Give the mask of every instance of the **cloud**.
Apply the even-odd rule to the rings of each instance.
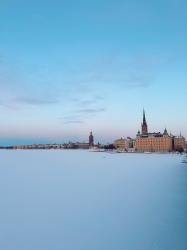
[[[152,82],[139,82],[135,83],[127,84],[126,87],[130,89],[137,88],[147,88],[151,86],[152,84]]]
[[[16,110],[26,106],[41,106],[57,104],[59,101],[60,100],[56,97],[39,97],[41,96],[35,97],[30,97],[24,96],[26,97],[21,96],[23,97],[17,97],[6,99],[6,100],[4,99],[0,101],[0,106],[5,107],[9,109],[14,109]]]
[[[60,117],[59,119],[63,121],[64,124],[79,124],[84,123],[89,119],[93,118],[94,117],[99,113],[105,112],[106,110],[106,109],[102,107],[103,108],[91,108],[87,107],[89,108],[84,108],[78,109],[74,111],[69,115],[68,116]]]
[[[61,79],[58,79],[57,73],[55,76],[51,70],[48,67],[44,65],[37,70],[37,67],[33,69],[33,65],[29,66],[32,68],[28,69],[23,67],[24,62],[20,61],[20,62],[14,59],[14,63],[10,62],[10,59],[8,60],[0,55],[0,105],[6,107],[10,108],[14,108],[19,106],[19,108],[24,107],[24,105],[30,105],[34,106],[41,105],[49,105],[54,104],[59,102],[61,94],[61,89],[59,83]]]
[[[56,97],[52,97],[48,96],[42,97],[41,96],[37,97],[34,97],[30,96],[32,97],[26,96],[28,97],[18,97],[13,99],[12,102],[18,104],[35,105],[42,105],[55,104],[59,102],[58,98]]]
[[[96,96],[93,96],[89,98],[82,97],[73,99],[73,100],[76,104],[76,106],[84,107],[86,106],[89,107],[87,106],[99,105],[97,104],[103,101],[104,101],[104,97],[103,97],[99,95],[94,95]]]
[[[63,122],[65,123],[63,124],[83,124],[84,122],[85,121],[77,120],[68,120]]]
[[[100,113],[106,111],[106,109],[104,108],[84,108],[86,109],[81,109],[76,112],[81,113],[93,114]]]
[[[101,56],[96,59],[92,63],[84,65],[77,71],[75,71],[73,75],[66,79],[68,83],[73,85],[73,90],[80,95],[92,93],[98,93],[102,90],[106,93],[110,91],[111,87],[115,87],[116,90],[125,91],[133,88],[138,89],[148,88],[152,86],[157,78],[159,74],[160,70],[164,65],[168,63],[166,59],[158,56],[144,55],[139,55],[128,58],[122,56],[122,52],[119,50],[114,51],[116,52],[110,53],[106,56]],[[86,105],[92,102],[85,102]]]
[[[76,115],[72,115],[58,118],[62,121],[62,123],[67,125],[70,124],[81,124],[85,123],[84,118],[80,116],[78,116],[75,114]]]
[[[147,88],[151,86],[154,82],[155,81],[155,77],[152,75],[140,75],[132,74],[127,80],[126,78],[125,84],[126,88],[132,89],[135,88]]]

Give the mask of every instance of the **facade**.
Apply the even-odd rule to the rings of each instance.
[[[135,150],[135,140],[129,137],[127,139],[123,139],[123,138],[115,140],[113,143],[113,144],[115,147],[117,149],[129,152],[134,152]]]
[[[184,137],[180,135],[181,136],[176,136],[173,138],[173,142],[174,148],[176,151],[184,151],[186,149],[186,145],[185,138]]]
[[[134,152],[135,150],[135,144],[136,140],[129,137],[127,137],[129,149],[128,151]]]
[[[169,135],[168,134],[166,129],[165,128],[164,133],[159,133],[161,132],[155,133],[150,133],[148,132],[148,128],[145,116],[145,111],[143,111],[143,115],[142,132],[138,131],[136,139],[135,146],[136,151],[141,152],[169,152],[173,150],[173,137]]]
[[[76,144],[77,148],[80,149],[89,149],[89,143],[85,142],[79,142],[77,143]]]
[[[113,142],[113,146],[114,145],[116,149],[124,150],[127,151],[129,147],[129,144],[127,140],[122,138],[120,139],[118,139]]]
[[[137,152],[171,152],[173,149],[173,141],[172,137],[168,135],[164,135],[160,133],[151,133],[153,134],[148,134],[145,136],[137,136],[135,147]]]

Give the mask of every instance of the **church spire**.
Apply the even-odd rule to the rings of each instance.
[[[142,134],[147,134],[148,132],[148,128],[146,120],[145,111],[143,108],[143,117],[142,130]]]
[[[143,108],[143,124],[147,124],[146,123],[145,110]]]

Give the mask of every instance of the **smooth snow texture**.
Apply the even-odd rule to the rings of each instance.
[[[187,165],[181,163],[181,156],[169,154],[116,154],[88,152],[83,150],[15,151],[8,151],[0,150],[0,249],[5,250],[158,250],[187,250]]]

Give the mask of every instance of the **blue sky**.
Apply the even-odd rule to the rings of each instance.
[[[86,140],[88,133],[92,129],[97,140],[106,142],[122,136],[134,136],[139,128],[142,117],[142,109],[145,108],[150,131],[162,131],[165,127],[174,134],[181,133],[187,137],[186,97],[187,89],[187,47],[186,43],[187,39],[187,2],[183,0],[141,1],[124,1],[110,0],[80,1],[14,0],[0,0],[0,7],[0,144],[44,142],[59,142],[69,140]]]

